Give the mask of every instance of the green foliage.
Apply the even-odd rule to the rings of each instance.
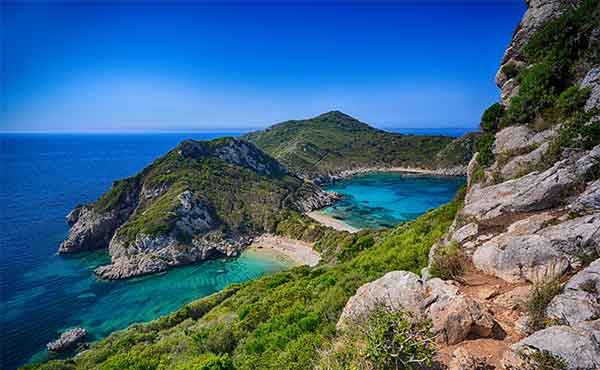
[[[498,128],[502,117],[504,113],[504,107],[499,103],[495,103],[485,110],[482,116],[480,125],[484,132],[495,132]]]
[[[226,354],[221,356],[211,355],[201,358],[200,360],[189,363],[176,368],[176,370],[235,370],[233,362],[229,356]]]
[[[436,155],[453,141],[450,137],[405,135],[378,130],[372,127],[340,112],[334,111],[307,120],[282,122],[263,131],[248,134],[244,137],[255,144],[294,171],[311,176],[317,176],[344,169],[368,166],[391,166],[430,167],[435,166],[437,161],[443,160],[445,165],[465,164],[472,154],[469,146],[457,147],[442,158],[436,158]]]
[[[517,68],[514,63],[508,63],[504,65],[503,65],[501,69],[502,73],[506,76],[507,80],[517,76],[519,72]]]
[[[361,369],[385,370],[390,369],[405,370],[420,369],[431,365],[435,347],[430,322],[416,320],[407,311],[391,309],[382,302],[371,312],[366,316],[355,321],[350,328],[347,328],[335,343],[336,347],[324,353],[320,360],[317,368],[325,370]]]
[[[558,98],[556,105],[559,111],[563,116],[570,117],[579,110],[583,108],[591,91],[590,89],[580,89],[578,85],[573,85],[562,92]]]
[[[462,276],[467,269],[468,259],[465,254],[464,251],[459,243],[454,241],[448,245],[438,249],[432,259],[431,272],[432,276],[441,278],[445,280],[456,280]]]
[[[494,158],[493,147],[495,140],[495,135],[492,133],[483,133],[479,138],[476,143],[476,148],[479,153],[478,159],[479,165],[486,167],[490,165],[494,162]]]
[[[430,212],[412,222],[403,224],[391,230],[356,235],[343,250],[347,251],[347,258],[335,265],[312,268],[302,267],[231,287],[219,293],[192,303],[169,315],[147,324],[133,326],[93,344],[91,348],[73,359],[73,369],[110,369],[120,365],[125,369],[194,369],[206,358],[220,354],[229,354],[236,370],[298,370],[312,368],[317,350],[329,347],[336,332],[335,325],[346,302],[362,284],[377,278],[392,270],[407,270],[417,272],[426,265],[429,249],[447,230],[461,204],[461,198],[452,203]],[[382,356],[376,361],[385,361]]]
[[[531,330],[539,330],[545,327],[546,316],[545,313],[546,308],[553,298],[562,291],[562,286],[556,277],[549,279],[543,279],[534,285],[530,296],[526,304],[526,309],[528,316],[528,325]]]

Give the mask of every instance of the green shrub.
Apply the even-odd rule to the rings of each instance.
[[[519,71],[515,65],[514,63],[508,63],[504,65],[503,65],[501,69],[502,73],[506,76],[507,80],[515,77],[518,75]]]
[[[480,136],[476,142],[476,148],[479,153],[478,161],[480,165],[486,167],[490,165],[494,162],[494,158],[493,147],[495,140],[495,135],[492,133],[485,133]]]
[[[183,365],[177,368],[177,370],[235,370],[233,362],[229,355],[225,354],[220,356],[214,355],[210,355],[207,357]]]
[[[342,335],[338,340],[334,348],[324,353],[319,361],[317,368],[325,370],[360,369],[386,370],[391,369],[404,370],[421,369],[432,364],[433,355],[435,351],[434,336],[431,331],[431,322],[415,320],[408,311],[391,309],[381,301],[373,311],[355,320],[346,327]]]
[[[558,98],[556,105],[559,111],[564,117],[568,117],[572,116],[575,112],[583,108],[591,92],[591,89],[580,89],[578,85],[573,85],[562,92]]]
[[[504,113],[504,107],[499,103],[495,103],[485,110],[482,116],[480,125],[484,132],[493,132],[497,131],[501,119]]]
[[[432,259],[431,272],[432,276],[441,278],[445,280],[456,280],[465,273],[468,265],[468,260],[460,244],[454,241],[448,245],[438,249]]]
[[[542,280],[534,285],[528,301],[526,303],[526,309],[528,316],[528,325],[531,330],[538,330],[543,329],[546,325],[546,316],[545,311],[548,305],[556,295],[560,294],[562,287],[558,279],[556,278],[550,278],[546,280]]]

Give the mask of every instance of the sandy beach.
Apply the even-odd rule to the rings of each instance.
[[[306,213],[306,215],[316,221],[326,226],[342,231],[347,231],[351,233],[355,233],[361,230],[349,225],[342,221],[334,218],[323,213],[319,211],[313,211]]]
[[[263,252],[273,251],[282,254],[299,265],[303,265],[314,266],[318,264],[320,260],[320,255],[312,248],[312,244],[307,242],[270,234],[265,234],[254,240],[254,242],[248,247],[251,249]]]

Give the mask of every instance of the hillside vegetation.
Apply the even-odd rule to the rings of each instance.
[[[169,315],[149,323],[136,325],[116,333],[96,343],[88,350],[73,359],[29,366],[28,369],[51,370],[70,369],[131,370],[173,369],[181,370],[282,369],[310,369],[314,363],[320,348],[325,348],[335,338],[335,326],[341,311],[348,299],[361,284],[379,277],[389,270],[400,269],[417,272],[426,265],[429,249],[448,229],[461,202],[457,200],[450,204],[428,213],[414,222],[403,224],[388,232],[373,234],[371,242],[364,243],[368,235],[357,239],[338,252],[345,257],[336,266],[322,266],[315,268],[300,267],[254,281],[228,287],[224,291],[189,304]]]
[[[453,141],[451,137],[406,135],[380,130],[338,111],[332,111],[310,119],[286,121],[275,125],[265,130],[247,134],[244,138],[253,143],[287,166],[293,171],[303,174],[309,177],[363,167],[415,167],[431,169],[442,167],[451,167],[466,164],[472,155],[472,135],[467,136],[462,142],[447,148]],[[436,157],[436,155],[445,150],[445,155]]]

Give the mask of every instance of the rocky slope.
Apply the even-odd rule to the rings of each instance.
[[[358,171],[363,171],[399,167],[430,170],[434,173],[454,174],[465,175],[466,166],[474,151],[474,142],[478,134],[472,133],[456,139],[440,136],[426,136],[406,135],[380,130],[338,111],[332,111],[310,119],[288,121],[276,124],[263,131],[255,132],[245,135],[245,139],[253,143],[303,177],[324,181]]]
[[[257,234],[274,230],[287,211],[304,212],[330,204],[333,200],[332,195],[289,174],[283,166],[250,143],[232,138],[226,138],[205,142],[187,140],[135,176],[115,182],[112,188],[94,203],[76,207],[66,218],[71,227],[68,238],[59,246],[59,254],[73,253],[89,249],[108,248],[113,263],[98,268],[95,273],[101,278],[118,279],[162,271],[171,266],[190,263],[221,255],[236,256]]]
[[[338,328],[386,297],[393,307],[403,307],[417,316],[431,319],[439,344],[438,359],[451,369],[600,369],[600,111],[598,75],[600,63],[600,2],[594,1],[530,0],[528,9],[514,35],[497,76],[498,85],[501,89],[501,103],[491,107],[482,118],[483,136],[478,145],[479,151],[468,166],[468,187],[464,203],[447,235],[431,249],[429,267],[423,270],[422,277],[403,271],[391,272],[379,279],[362,286],[348,302],[338,323]],[[453,280],[431,279],[432,275],[455,275]],[[456,263],[462,264],[458,274]]]

